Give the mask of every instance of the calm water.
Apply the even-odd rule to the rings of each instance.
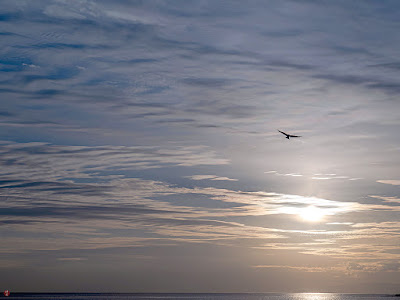
[[[7,299],[35,300],[116,300],[148,300],[152,299],[165,300],[177,299],[182,300],[377,300],[400,299],[400,297],[395,297],[392,295],[346,294],[331,294],[327,293],[319,294],[307,294],[303,293],[295,294],[101,294],[103,293],[95,294],[72,293],[66,294],[23,294],[12,294]],[[6,299],[6,297],[1,298]]]

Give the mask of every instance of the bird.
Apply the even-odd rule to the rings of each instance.
[[[279,132],[285,135],[287,139],[290,139],[290,137],[300,137],[302,136],[288,134],[279,130],[278,129]]]

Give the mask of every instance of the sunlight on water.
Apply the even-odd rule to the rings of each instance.
[[[303,293],[299,294],[296,294],[294,295],[294,299],[299,300],[336,300],[341,299],[341,298],[339,294],[323,293]]]

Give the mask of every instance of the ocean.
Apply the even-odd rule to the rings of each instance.
[[[394,295],[372,294],[346,294],[324,293],[300,293],[274,294],[271,293],[265,294],[254,293],[242,294],[185,294],[159,293],[155,294],[147,293],[146,294],[120,293],[14,293],[9,296],[8,299],[35,300],[137,300],[170,300],[174,299],[185,300],[377,300],[400,299],[400,297],[395,297]],[[2,299],[7,299],[4,295]]]

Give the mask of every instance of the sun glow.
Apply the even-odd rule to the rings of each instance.
[[[316,222],[321,220],[324,216],[325,215],[323,210],[314,206],[309,206],[300,210],[299,215],[303,220],[311,222]]]

